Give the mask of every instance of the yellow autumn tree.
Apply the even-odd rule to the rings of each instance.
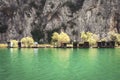
[[[61,43],[69,43],[70,41],[70,37],[65,33],[63,32],[62,31],[58,37],[58,42]]]
[[[90,32],[82,32],[81,34],[81,38],[85,43],[86,41],[89,42],[90,45],[93,46],[91,45],[96,45],[96,44],[99,39],[98,35],[94,34]]]
[[[12,42],[12,47],[18,47],[18,41],[16,40],[10,40],[11,44]]]
[[[62,44],[63,43],[69,43],[70,42],[70,38],[66,33],[62,32],[59,34],[56,32],[54,32],[52,37],[52,41],[56,44],[53,44],[58,46]]]
[[[82,32],[81,34],[81,38],[83,41],[87,41],[88,38],[85,32]]]
[[[54,32],[52,36],[52,40],[53,42],[57,42],[58,40],[59,34],[56,32]]]
[[[111,32],[108,32],[108,35],[111,41],[116,41],[117,39],[118,34],[113,31],[109,31]]]
[[[21,41],[25,48],[26,47],[31,47],[34,43],[34,41],[32,37],[25,37],[21,39]]]
[[[120,43],[120,34],[117,34],[116,37],[116,41]]]
[[[99,39],[98,35],[92,33],[90,37],[89,35],[88,41],[92,47],[93,46],[96,45],[98,40],[99,40]]]

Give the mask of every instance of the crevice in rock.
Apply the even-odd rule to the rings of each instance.
[[[66,2],[66,7],[67,5],[70,9],[72,13],[74,13],[79,10],[83,8],[82,7],[84,3],[85,0],[75,0],[75,2],[69,1]]]

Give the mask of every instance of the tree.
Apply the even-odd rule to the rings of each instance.
[[[34,44],[34,41],[32,37],[25,37],[21,39],[22,44],[26,47],[29,47]]]
[[[116,37],[116,41],[119,42],[120,42],[120,34],[117,34]]]
[[[113,31],[109,31],[111,32],[108,32],[109,40],[114,41],[118,40],[117,39],[118,34]]]
[[[55,32],[54,32],[52,36],[52,42],[54,43],[54,47],[55,46],[59,45],[57,44],[58,42],[59,33]]]
[[[63,43],[69,43],[70,42],[70,38],[66,33],[62,32],[59,34],[56,32],[54,32],[52,37],[52,41],[55,43],[57,43],[57,46],[62,44]],[[54,43],[54,45],[55,45],[55,44]]]
[[[59,41],[58,40],[59,34],[56,32],[54,32],[52,37],[52,41],[55,42]]]
[[[62,31],[58,37],[58,42],[61,43],[69,43],[70,41],[70,37],[65,33],[63,32]]]
[[[99,39],[98,35],[94,34],[90,32],[83,32],[81,33],[81,37],[85,43],[86,41],[89,42],[90,45],[93,46],[91,45],[96,45],[96,44]]]
[[[10,41],[12,45],[11,47],[18,47],[18,41],[16,40],[10,40]]]
[[[83,41],[87,41],[87,37],[88,38],[85,32],[82,32],[81,35],[81,37]]]

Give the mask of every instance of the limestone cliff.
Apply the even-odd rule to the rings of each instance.
[[[12,39],[16,39],[18,40],[26,36],[34,36],[32,37],[36,40],[34,41],[45,42],[50,42],[52,33],[55,31],[60,32],[61,30],[65,32],[70,36],[71,40],[80,40],[80,32],[83,31],[89,31],[99,35],[101,38],[106,36],[107,32],[113,30],[119,33],[120,33],[120,0],[0,0],[0,42],[5,42],[8,40]]]

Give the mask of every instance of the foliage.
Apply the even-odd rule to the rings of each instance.
[[[107,39],[105,38],[103,38],[99,41],[105,41],[106,43]]]
[[[53,42],[57,42],[58,40],[59,34],[56,32],[54,32],[52,38]]]
[[[70,37],[65,33],[63,32],[62,31],[58,37],[58,42],[61,43],[69,43],[70,41]]]
[[[89,42],[91,46],[92,45],[95,45],[96,43],[99,39],[98,35],[94,34],[90,32],[82,32],[81,35],[82,40],[85,42]]]
[[[26,47],[29,47],[33,45],[34,43],[34,41],[32,37],[25,37],[21,39],[22,44]]]
[[[10,40],[10,41],[12,45],[12,47],[18,47],[18,41],[16,40]]]
[[[111,31],[107,33],[109,34],[108,35],[111,41],[116,41],[117,40],[117,36],[118,34],[112,31]]]
[[[107,34],[110,36],[110,40],[118,42],[120,42],[120,34],[116,33],[112,31],[111,31]]]
[[[58,45],[62,43],[69,43],[70,42],[70,38],[66,33],[62,32],[59,34],[56,32],[54,32],[52,38],[52,40],[55,44],[54,45],[58,44],[56,45]]]
[[[87,41],[88,38],[85,32],[82,32],[81,34],[81,38],[85,41]]]
[[[116,41],[120,43],[120,34],[116,34]]]

